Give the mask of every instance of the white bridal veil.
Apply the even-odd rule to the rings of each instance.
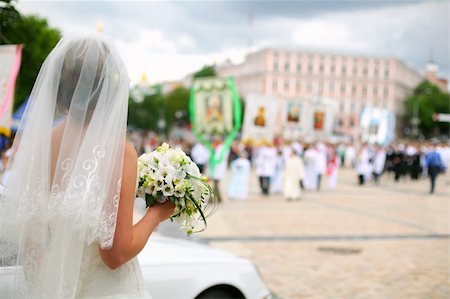
[[[11,279],[0,287],[1,296],[23,298],[73,298],[77,291],[80,274],[83,270],[83,253],[86,247],[96,241],[103,249],[112,246],[115,229],[121,182],[128,99],[128,77],[125,66],[111,41],[100,35],[72,38],[63,38],[49,55],[43,64],[33,89],[13,146],[13,155],[3,180],[3,190],[0,200],[0,266],[7,267]]]

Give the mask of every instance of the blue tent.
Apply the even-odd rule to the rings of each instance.
[[[16,110],[13,114],[13,118],[12,122],[11,131],[17,131],[21,119],[23,115],[27,105],[29,99],[26,99]]]

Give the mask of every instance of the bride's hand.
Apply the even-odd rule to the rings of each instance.
[[[175,208],[175,204],[168,200],[163,203],[159,203],[157,202],[147,210],[153,213],[157,218],[161,222],[169,218],[173,213]]]

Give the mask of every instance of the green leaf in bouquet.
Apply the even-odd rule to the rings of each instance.
[[[188,196],[188,199],[190,199],[197,209],[198,210],[205,225],[205,230],[207,226],[207,224],[206,218],[201,208],[192,196]]]
[[[156,200],[153,196],[149,194],[145,194],[146,207],[148,208],[149,207],[153,206]]]

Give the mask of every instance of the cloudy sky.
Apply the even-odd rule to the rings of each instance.
[[[89,2],[85,1],[22,1],[16,5],[23,14],[36,14],[47,18],[51,26],[57,27],[65,34],[94,31],[99,22],[104,23],[104,32],[114,38],[127,64],[131,79],[136,82],[144,71],[151,82],[179,79],[205,64],[220,63],[227,59],[237,62],[242,61],[246,53],[265,47],[280,47],[398,57],[419,71],[423,71],[426,62],[431,58],[439,64],[441,76],[449,77],[449,33],[450,1],[388,1],[384,0],[372,1],[361,0],[357,1],[247,1],[154,1],[150,2],[112,1]]]

